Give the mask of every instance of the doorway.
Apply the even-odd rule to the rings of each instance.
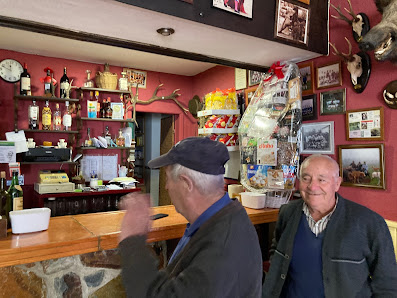
[[[174,115],[163,115],[161,121],[160,149],[160,155],[167,153],[173,146],[175,142],[174,121]],[[159,184],[159,205],[168,205],[172,204],[168,193],[165,188],[166,178],[165,169],[161,167],[160,171]]]

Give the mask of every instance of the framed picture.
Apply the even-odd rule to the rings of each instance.
[[[311,95],[305,96],[302,99],[302,119],[303,121],[312,120],[316,120],[317,118],[317,98],[316,94]]]
[[[274,27],[275,29],[275,37],[306,45],[308,44],[309,13],[308,9],[292,3],[292,2],[285,0],[277,0],[276,18],[275,16],[276,23]]]
[[[148,72],[136,70],[124,68],[123,70],[126,74],[128,81],[131,87],[136,87],[138,83],[138,88],[141,88],[146,89],[147,73]]]
[[[334,121],[329,121],[327,122],[313,122],[315,123],[302,124],[301,129],[301,135],[302,139],[301,144],[301,154],[334,154]]]
[[[245,17],[253,19],[252,18],[252,14],[253,0],[236,1],[234,0],[212,0],[212,5],[217,8]]]
[[[362,144],[358,145],[338,145],[339,155],[340,175],[342,178],[342,186],[362,187],[386,189],[385,181],[384,156],[384,144]]]
[[[322,92],[320,94],[320,115],[345,114],[346,110],[346,90],[345,88],[343,89],[339,89],[330,91]]]
[[[251,87],[244,90],[244,95],[246,108],[248,106],[258,86],[254,86],[256,87]]]
[[[258,85],[261,81],[265,73],[262,72],[249,70],[248,81],[248,86],[251,86]]]
[[[316,73],[317,89],[323,89],[332,87],[341,86],[342,84],[341,64],[341,60],[339,62],[327,64],[316,68]]]
[[[375,108],[355,110],[350,110],[346,112],[346,139],[349,141],[365,140],[372,141],[384,141],[384,116],[383,107],[377,107]]]
[[[303,96],[311,94],[314,92],[314,74],[313,61],[309,61],[311,62],[306,62],[297,64],[299,68],[301,77],[302,87],[302,94]]]
[[[112,119],[124,119],[124,107],[122,102],[111,102],[112,115]]]

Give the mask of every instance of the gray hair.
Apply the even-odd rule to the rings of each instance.
[[[179,175],[185,175],[189,177],[193,182],[198,191],[204,196],[210,195],[223,190],[224,184],[224,174],[218,175],[214,175],[202,173],[188,168],[183,166],[179,164],[171,164],[170,167],[170,172],[172,179],[176,180]]]
[[[313,154],[306,158],[302,163],[299,170],[299,178],[300,176],[301,178],[303,169],[306,168],[311,161],[311,160],[320,158],[325,159],[331,162],[334,171],[334,175],[335,177],[339,177],[339,166],[337,162],[329,156],[327,155],[317,154]]]

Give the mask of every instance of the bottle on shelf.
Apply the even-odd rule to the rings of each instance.
[[[0,176],[0,215],[1,215],[3,219],[7,219],[7,224],[9,228],[10,226],[9,213],[11,210],[11,197],[6,188],[6,173],[5,171],[1,171]]]
[[[128,80],[126,76],[126,72],[121,72],[122,77],[120,78],[119,79],[119,90],[124,91],[128,91],[129,89],[128,84]]]
[[[59,108],[59,103],[56,103],[56,107],[55,110],[53,114],[53,130],[61,130],[62,128],[62,117],[61,112]]]
[[[29,105],[28,112],[29,125],[29,129],[39,129],[39,108],[36,104],[36,100],[34,98],[31,105]]]
[[[97,114],[96,118],[101,118],[101,103],[99,97],[99,91],[95,91],[95,99],[97,103]]]
[[[106,126],[105,128],[104,137],[107,143],[107,146],[110,147],[111,145],[111,141],[112,139],[111,134],[109,130],[109,126]]]
[[[90,136],[90,128],[87,128],[87,136],[84,142],[84,146],[87,147],[92,147],[92,140]]]
[[[69,79],[67,75],[67,69],[68,68],[64,67],[64,73],[60,80],[60,98],[67,98],[67,94],[66,90],[70,89],[69,88]]]
[[[71,130],[72,122],[72,118],[71,113],[69,107],[69,101],[66,101],[65,104],[65,109],[62,120],[62,123],[65,131],[69,131]]]
[[[50,101],[46,100],[45,105],[43,108],[42,113],[42,129],[45,130],[51,130],[51,124],[52,112],[50,107],[49,106],[49,102]]]
[[[106,111],[106,118],[112,119],[113,110],[112,110],[111,106],[111,102],[110,97],[108,97]]]
[[[20,81],[20,94],[22,95],[26,95],[30,96],[31,94],[31,79],[30,75],[27,70],[27,65],[28,64],[24,63],[24,68],[22,74],[21,72]]]
[[[94,83],[92,79],[91,81],[90,74],[91,76],[91,70],[86,70],[87,78],[84,83],[84,87],[92,88],[94,87]]]
[[[11,201],[11,209],[10,211],[22,210],[23,208],[23,192],[21,187],[19,184],[18,176],[18,172],[14,171],[13,174],[11,184],[8,190],[9,195],[10,193]]]
[[[116,139],[116,145],[120,147],[124,147],[125,145],[125,138],[122,133],[122,129],[119,129],[119,133]]]
[[[87,114],[88,118],[97,118],[97,103],[93,98],[93,93],[94,92],[90,91],[90,97],[88,101],[87,99]]]
[[[47,74],[45,78],[43,79],[44,85],[44,96],[52,96],[52,91],[53,87],[51,73],[51,69],[47,68]]]
[[[103,99],[102,108],[101,106],[100,114],[100,118],[106,118],[107,103],[105,99]]]

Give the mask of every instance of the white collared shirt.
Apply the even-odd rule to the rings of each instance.
[[[303,211],[306,216],[307,221],[309,226],[311,230],[316,236],[317,237],[320,233],[324,231],[331,217],[335,210],[338,203],[338,196],[336,196],[336,201],[335,206],[331,212],[316,222],[312,217],[309,210],[308,206],[304,201],[303,206]]]

